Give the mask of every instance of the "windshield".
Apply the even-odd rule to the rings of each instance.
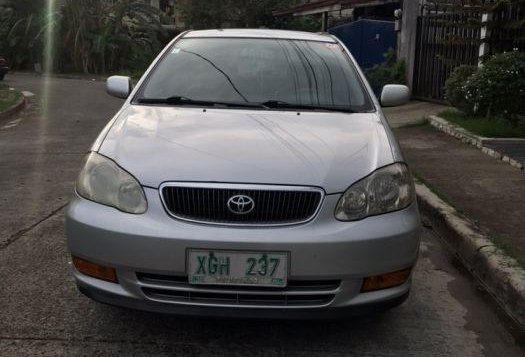
[[[306,107],[343,108],[355,111],[372,111],[373,107],[353,65],[339,44],[308,41],[273,39],[196,38],[178,40],[161,60],[139,92],[138,97],[145,102],[150,99],[185,98],[194,101],[226,103],[281,103],[292,109],[294,105]]]

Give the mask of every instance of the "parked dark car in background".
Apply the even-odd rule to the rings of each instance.
[[[0,57],[0,80],[3,80],[5,76],[8,72],[9,70],[8,63],[6,59],[2,57]]]

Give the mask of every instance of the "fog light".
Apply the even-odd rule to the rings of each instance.
[[[364,279],[362,287],[361,292],[367,292],[372,291],[389,288],[401,285],[406,282],[410,275],[411,268],[404,270],[372,277],[368,277]]]
[[[73,263],[76,269],[83,274],[88,276],[107,281],[111,282],[116,283],[118,282],[116,274],[116,270],[113,268],[102,266],[73,256]]]

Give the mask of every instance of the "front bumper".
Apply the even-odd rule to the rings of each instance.
[[[217,317],[240,318],[283,319],[338,319],[350,316],[357,316],[379,312],[395,307],[403,303],[409,297],[409,289],[402,289],[407,291],[388,299],[377,302],[367,303],[344,307],[328,307],[288,310],[284,311],[279,308],[267,308],[263,309],[251,308],[223,307],[219,308],[212,306],[197,306],[169,305],[153,301],[145,301],[116,294],[91,286],[86,286],[82,283],[78,283],[78,288],[81,293],[95,301],[110,305],[132,309],[158,313],[174,314],[184,316],[194,316]]]
[[[167,313],[230,316],[286,317],[324,315],[328,317],[339,314],[343,311],[367,310],[372,306],[397,304],[403,301],[410,289],[410,281],[393,288],[364,293],[360,292],[363,278],[413,267],[417,259],[419,244],[419,218],[416,203],[404,210],[353,222],[339,222],[334,217],[334,209],[340,195],[327,195],[317,216],[308,223],[295,226],[268,228],[243,228],[221,227],[183,222],[170,217],[163,209],[157,189],[145,188],[149,208],[144,215],[131,215],[75,196],[69,206],[66,217],[66,229],[69,248],[72,255],[103,265],[116,268],[119,284],[110,283],[86,276],[74,270],[80,290],[96,300],[116,305]],[[288,304],[286,299],[281,307],[262,302],[255,304],[244,304],[238,298],[236,302],[209,299],[191,300],[191,296],[210,294],[246,294],[234,288],[218,291],[212,287],[195,287],[188,284],[173,284],[140,279],[137,274],[155,274],[163,276],[186,277],[186,252],[188,248],[263,251],[290,251],[289,281],[335,281],[339,283],[331,287],[312,287],[302,291],[285,291],[251,290],[248,294],[297,296],[310,294],[327,298],[300,303]],[[151,289],[162,289],[170,294],[148,294]],[[171,297],[172,292],[185,292],[184,299]]]

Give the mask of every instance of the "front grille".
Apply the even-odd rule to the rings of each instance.
[[[301,223],[310,220],[316,213],[321,203],[323,196],[323,191],[317,188],[301,187],[228,185],[211,186],[206,184],[174,184],[164,185],[161,189],[161,193],[164,204],[169,213],[177,218],[185,220],[216,224],[239,225],[280,225]],[[230,201],[242,195],[247,203],[244,212],[236,212],[232,209],[239,209],[238,205]],[[252,199],[251,203],[247,198]]]
[[[166,300],[174,302],[182,302],[208,304],[243,305],[251,305],[256,306],[260,305],[269,306],[320,306],[328,304],[332,301],[335,295],[277,295],[231,294],[212,292],[205,292],[175,291],[163,289],[143,288],[143,291],[146,296],[155,300]]]
[[[314,307],[324,306],[330,303],[335,297],[341,283],[340,280],[311,281],[301,280],[290,280],[286,288],[278,288],[234,286],[190,285],[186,276],[171,276],[152,274],[137,273],[137,278],[141,286],[142,291],[146,297],[153,300],[166,302],[192,304],[205,304],[214,305],[219,304],[235,306],[253,306]]]

